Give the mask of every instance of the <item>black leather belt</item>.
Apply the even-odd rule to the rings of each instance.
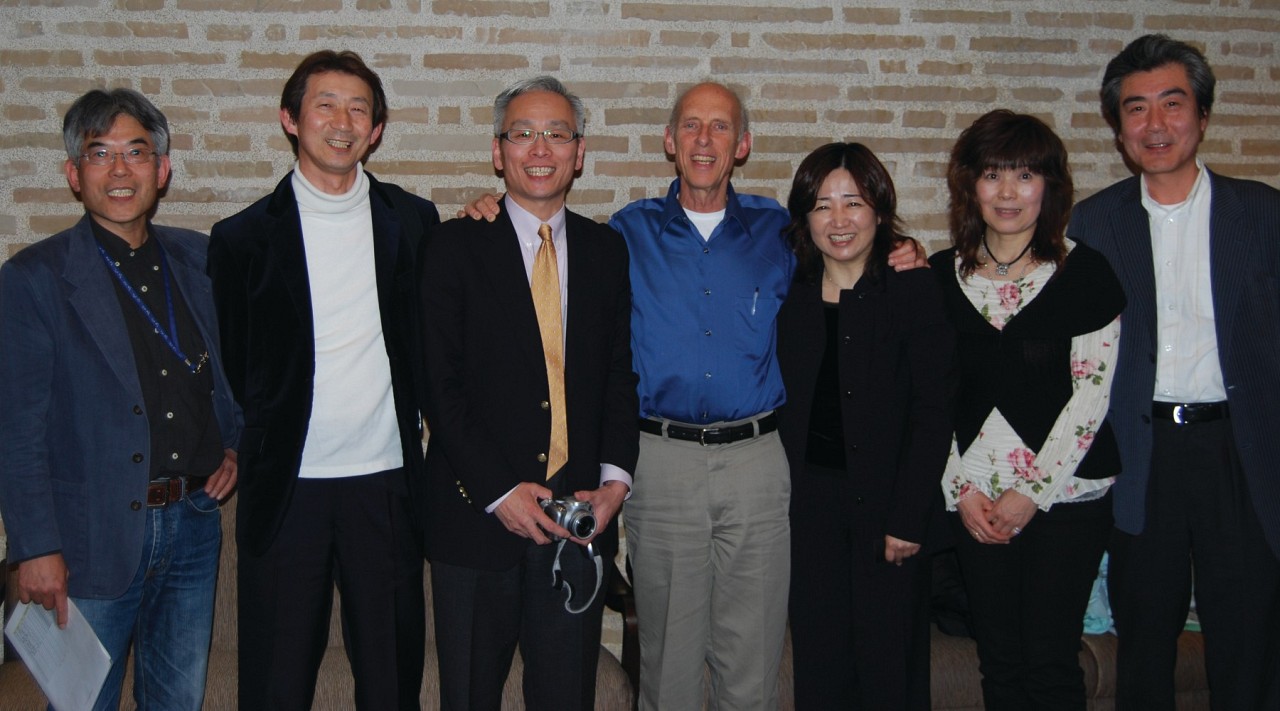
[[[1152,416],[1159,419],[1171,420],[1178,425],[1201,423],[1230,418],[1227,401],[1204,403],[1174,403],[1155,401],[1152,406]]]
[[[204,487],[209,477],[197,477],[184,475],[175,477],[155,479],[149,482],[147,489],[146,503],[149,508],[160,508],[179,501],[190,492]]]
[[[733,443],[773,432],[777,429],[777,418],[773,412],[753,421],[731,426],[701,427],[665,421],[665,435],[671,439],[696,442],[704,445]],[[639,423],[640,431],[660,436],[664,435],[664,421],[646,418],[640,418]]]

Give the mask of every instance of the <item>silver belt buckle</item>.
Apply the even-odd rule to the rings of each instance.
[[[1185,406],[1181,404],[1173,405],[1172,414],[1172,418],[1175,423],[1181,425],[1186,424],[1185,415],[1186,411]]]
[[[708,433],[717,434],[720,432],[720,428],[716,427],[717,428],[700,428],[699,441],[700,445],[705,447],[709,444],[706,440]]]

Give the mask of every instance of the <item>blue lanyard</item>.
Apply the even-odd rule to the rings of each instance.
[[[100,243],[96,246],[105,263],[121,285],[170,350],[185,364],[192,374],[199,373],[208,359],[208,352],[202,354],[194,365],[178,344],[178,332],[171,291],[167,258],[163,249],[157,243],[169,324],[168,332],[163,328],[154,314],[147,306]]]

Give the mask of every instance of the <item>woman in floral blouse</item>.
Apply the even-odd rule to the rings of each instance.
[[[988,710],[1085,709],[1083,674],[1077,659],[1085,608],[1112,523],[1109,487],[1119,472],[1119,456],[1105,417],[1120,335],[1119,315],[1125,303],[1122,288],[1102,255],[1063,237],[1074,194],[1065,147],[1048,126],[1034,117],[997,109],[979,118],[957,140],[948,171],[950,228],[954,246],[930,258],[957,334],[960,377],[954,441],[942,483],[968,595]]]

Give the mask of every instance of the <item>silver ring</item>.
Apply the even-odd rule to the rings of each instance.
[[[1017,526],[1013,527],[1012,531],[1015,536],[1020,534],[1023,530]]]

